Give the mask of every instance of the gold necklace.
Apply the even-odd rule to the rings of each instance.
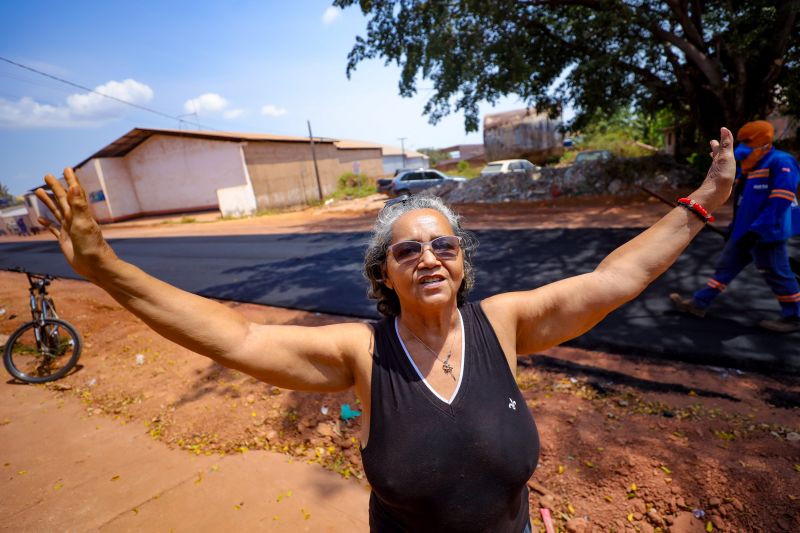
[[[457,379],[453,373],[454,368],[449,362],[452,355],[452,351],[457,334],[454,333],[448,353],[444,361],[440,359],[437,352],[432,349],[417,336],[404,324],[408,332],[420,343],[433,354],[438,361],[442,363],[442,368],[445,374],[451,375],[454,381]]]

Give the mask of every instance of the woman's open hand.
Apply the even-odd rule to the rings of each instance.
[[[730,195],[736,171],[736,164],[733,152],[733,135],[728,129],[723,127],[720,132],[720,138],[719,142],[715,140],[710,141],[712,163],[705,179],[698,190],[690,196],[699,202],[711,212],[723,205]]]
[[[99,226],[91,215],[85,191],[70,167],[63,171],[67,184],[66,192],[56,177],[49,174],[44,178],[53,193],[55,201],[41,187],[34,192],[37,198],[43,202],[56,220],[57,224],[47,218],[39,217],[38,221],[55,236],[66,259],[77,273],[91,280],[98,266],[104,261],[116,259],[115,254],[103,237]]]

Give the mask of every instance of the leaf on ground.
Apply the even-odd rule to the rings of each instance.
[[[661,465],[660,469],[666,474],[668,475],[672,473],[672,471],[665,465]]]
[[[585,460],[584,463],[588,468],[595,468],[595,466],[591,461],[587,460]]]
[[[573,515],[575,514],[575,510],[571,503],[568,503],[567,508],[568,512]]]
[[[711,533],[714,529],[713,525],[711,521],[708,521],[706,524],[705,530],[709,533]]]
[[[60,490],[65,485],[61,482],[57,482],[53,487],[53,490]]]
[[[18,470],[18,475],[25,475],[29,472],[26,470],[20,470],[19,472]]]
[[[194,482],[194,484],[199,484],[202,482],[203,478],[203,473],[202,471],[197,473],[197,477]]]
[[[138,514],[139,512],[139,511],[138,507],[134,507],[132,510],[132,511],[134,514]]]
[[[311,516],[309,512],[308,512],[303,508],[301,508],[300,511],[304,518],[304,520],[309,520]]]
[[[794,470],[798,472],[800,472],[800,464],[795,464],[794,466]]]
[[[558,468],[558,472],[556,472],[560,475],[564,473],[565,471],[565,467],[563,465],[559,465]]]
[[[603,497],[607,502],[612,503],[613,501],[613,497],[609,495],[607,495]]]
[[[109,480],[113,481],[111,482],[116,481],[120,479],[120,475],[115,475]]]
[[[216,464],[211,466],[211,470],[216,472],[217,471],[219,470],[219,465]]]
[[[626,518],[629,522],[633,523],[634,519],[634,517],[632,513],[629,513]]]

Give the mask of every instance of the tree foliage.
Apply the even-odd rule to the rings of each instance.
[[[429,163],[431,167],[435,167],[439,162],[449,159],[451,157],[448,153],[435,148],[421,148],[417,150],[417,151],[426,155],[429,157]]]
[[[800,52],[798,22],[799,0],[395,0],[360,0],[359,6],[368,19],[366,36],[358,36],[348,59],[348,76],[362,60],[380,57],[401,67],[399,91],[402,96],[413,95],[421,78],[433,81],[434,91],[424,110],[433,122],[454,111],[464,111],[467,131],[477,130],[479,102],[496,102],[501,96],[515,94],[530,104],[554,113],[567,103],[578,111],[573,127],[581,128],[597,113],[612,114],[624,107],[632,107],[646,116],[667,108],[684,131],[684,141],[716,136],[721,124],[735,129],[748,120],[764,117],[779,105],[792,115],[800,113]],[[356,0],[336,0],[334,4],[343,7],[355,4]]]
[[[10,193],[6,185],[0,183],[0,207],[12,204],[16,202],[16,198]]]

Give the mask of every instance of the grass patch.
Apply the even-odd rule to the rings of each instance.
[[[463,177],[469,179],[473,179],[479,177],[482,169],[484,165],[471,165],[465,161],[460,161],[455,169],[447,173],[448,175],[455,176]]]
[[[377,193],[377,188],[375,182],[364,174],[356,174],[349,172],[341,175],[338,179],[337,189],[327,198],[337,200],[359,198],[365,197]]]

